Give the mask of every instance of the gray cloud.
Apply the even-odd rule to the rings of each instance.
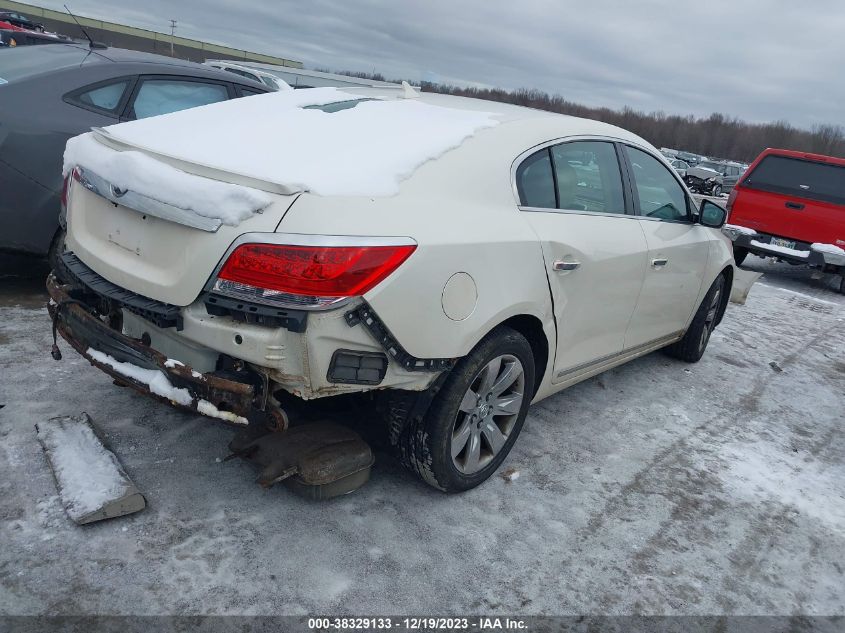
[[[840,0],[818,0],[802,3],[791,0],[634,0],[519,0],[429,0],[410,3],[387,0],[325,0],[260,2],[256,0],[146,0],[143,5],[127,0],[94,1],[74,0],[72,8],[80,14],[167,32],[170,18],[178,19],[180,35],[297,59],[312,67],[382,72],[387,76],[509,88],[536,87],[588,105],[702,115],[716,111],[756,122],[784,119],[804,128],[820,122],[845,125],[845,87],[840,70],[845,53],[845,7]],[[45,0],[45,4],[61,10],[62,0]]]

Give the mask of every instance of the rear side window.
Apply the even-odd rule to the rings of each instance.
[[[845,206],[845,167],[774,155],[769,155],[764,158],[747,178],[743,181],[743,185],[755,189],[786,195],[822,201]]]
[[[621,173],[614,146],[610,142],[579,141],[557,145],[551,148],[553,167],[558,194],[558,206],[562,209],[624,214],[625,210]]]
[[[122,97],[129,83],[128,79],[76,93],[73,98],[74,102],[94,108],[110,112],[114,112],[120,103]]]
[[[174,79],[157,79],[153,80],[145,80],[138,91],[133,108],[134,116],[139,119],[160,115],[227,100],[228,96],[228,91],[225,85]]]
[[[516,175],[516,181],[521,205],[530,207],[543,208],[557,208],[554,179],[549,150],[546,148],[530,156],[519,165]]]

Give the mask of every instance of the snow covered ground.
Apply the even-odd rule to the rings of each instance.
[[[426,488],[379,452],[371,482],[353,495],[329,502],[308,502],[279,487],[268,491],[254,484],[255,469],[238,461],[220,463],[233,430],[215,421],[175,411],[119,387],[63,344],[64,361],[50,359],[50,329],[38,281],[0,279],[0,577],[0,614],[182,614],[446,613],[845,614],[845,432],[845,297],[831,291],[832,279],[812,279],[808,271],[749,257],[747,266],[766,273],[744,306],[731,305],[702,362],[687,366],[657,353],[585,382],[532,408],[524,431],[499,476],[466,495],[447,496]],[[66,518],[32,425],[40,420],[87,410],[148,500],[148,509],[136,515],[79,528]]]

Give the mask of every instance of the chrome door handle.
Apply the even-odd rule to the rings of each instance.
[[[668,263],[668,259],[663,258],[659,258],[657,259],[653,259],[651,263],[651,265],[655,268],[660,268],[666,266]]]
[[[580,262],[569,262],[558,260],[553,263],[553,269],[556,271],[572,271],[578,269],[580,266]]]

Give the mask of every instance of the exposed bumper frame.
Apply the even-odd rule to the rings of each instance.
[[[182,409],[236,423],[238,418],[246,419],[255,412],[256,388],[252,384],[230,380],[210,373],[201,374],[184,365],[167,366],[167,357],[155,350],[111,328],[83,307],[82,303],[71,296],[72,286],[62,284],[51,274],[47,280],[47,290],[52,300],[47,306],[56,330],[70,345],[93,365],[123,384],[130,386],[138,392]],[[162,372],[174,387],[186,389],[192,397],[190,405],[181,404],[152,392],[147,384],[134,379],[95,359],[87,352],[90,348],[109,355],[119,362],[130,363],[144,369],[154,369]],[[200,405],[203,401],[212,404],[221,415],[210,414],[210,407]]]

